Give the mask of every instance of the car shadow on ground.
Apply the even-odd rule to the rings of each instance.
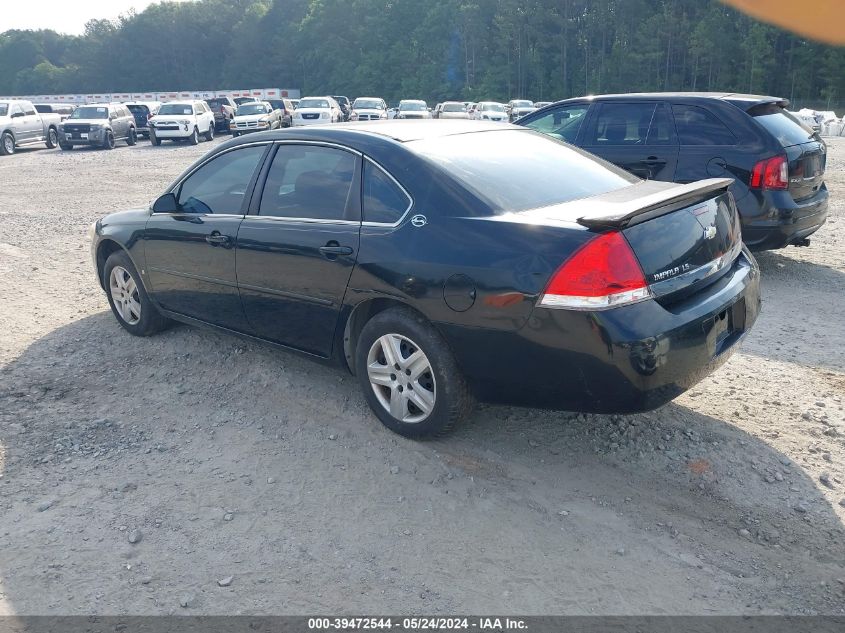
[[[789,457],[727,422],[673,403],[656,412],[631,416],[581,415],[483,405],[451,436],[427,443],[407,441],[381,427],[366,407],[356,380],[344,372],[288,353],[182,325],[146,340],[129,336],[104,312],[65,325],[40,339],[0,370],[0,514],[0,613],[164,613],[193,608],[193,613],[360,611],[365,612],[676,613],[833,612],[842,605],[835,579],[845,573],[842,523],[813,480]],[[233,588],[220,589],[215,579],[234,574]],[[807,599],[806,586],[820,587]]]

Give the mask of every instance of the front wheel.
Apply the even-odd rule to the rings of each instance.
[[[214,139],[214,135],[215,129],[214,123],[210,123],[208,127],[208,129],[204,136],[206,141],[211,141]]]
[[[73,146],[71,143],[68,143],[64,141],[59,141],[59,146],[61,150],[66,151],[72,150]]]
[[[137,135],[136,131],[134,127],[130,128],[128,136],[126,141],[128,146],[134,146],[137,142]]]
[[[109,130],[106,134],[103,146],[106,150],[107,149],[111,150],[115,148],[115,140],[113,132]]]
[[[123,250],[112,253],[107,260],[103,271],[107,296],[111,308],[120,325],[130,333],[136,336],[148,336],[163,330],[168,324],[168,320],[160,314],[151,301],[130,258]]]
[[[449,432],[471,409],[472,402],[468,387],[448,346],[438,332],[418,313],[406,308],[393,308],[378,314],[366,323],[358,339],[355,357],[355,371],[368,404],[382,423],[391,430],[406,437],[419,439],[435,437]]]
[[[199,133],[197,127],[195,126],[188,140],[191,145],[197,145],[199,142]]]
[[[150,131],[149,136],[150,141],[153,146],[160,146],[161,144],[161,139],[156,136],[154,132]]]
[[[49,149],[53,149],[57,147],[58,143],[58,134],[56,128],[49,128],[47,137],[46,142],[46,147]]]

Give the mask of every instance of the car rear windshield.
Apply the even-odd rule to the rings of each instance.
[[[131,105],[127,105],[127,108],[134,114],[140,114],[145,115],[149,113],[149,107],[144,105],[133,104]]]
[[[108,107],[104,106],[83,106],[78,108],[71,114],[69,118],[74,119],[107,119],[109,115]]]
[[[49,105],[43,105],[38,104],[34,105],[35,108],[38,113],[52,113],[52,107]]]
[[[399,104],[399,110],[408,111],[421,111],[426,109],[426,105],[425,102],[407,102]]]
[[[464,112],[467,108],[461,103],[447,103],[442,106],[442,111],[447,112]]]
[[[192,105],[176,104],[166,104],[162,105],[158,113],[160,115],[192,115]]]
[[[210,108],[218,108],[223,105],[228,105],[228,101],[224,99],[207,99],[206,102]]]
[[[804,143],[812,138],[813,132],[802,124],[794,117],[781,107],[775,104],[763,104],[751,108],[748,112],[753,118],[758,123],[773,135],[785,147]]]
[[[535,132],[524,130],[504,130],[437,137],[409,142],[407,146],[435,163],[454,177],[497,212],[519,211],[558,204],[623,188],[639,181],[636,177],[586,152]]]
[[[483,111],[504,112],[505,110],[503,104],[493,103],[486,103],[481,105],[480,110]]]

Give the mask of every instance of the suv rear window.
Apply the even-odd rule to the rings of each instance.
[[[539,133],[526,130],[503,130],[436,137],[407,143],[407,145],[452,175],[495,211],[506,212],[534,209],[592,196],[623,188],[639,181],[636,177],[580,149],[570,146]]]
[[[813,137],[813,132],[804,126],[795,118],[778,105],[774,104],[763,104],[751,108],[747,113],[759,124],[772,134],[785,147],[805,143]]]

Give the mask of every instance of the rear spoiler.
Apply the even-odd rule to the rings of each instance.
[[[624,199],[617,202],[611,201],[603,196],[604,200],[598,204],[592,213],[588,211],[577,219],[577,223],[590,228],[625,228],[664,215],[681,208],[692,205],[711,197],[717,192],[725,193],[734,180],[725,178],[712,178],[691,183],[665,187],[655,192],[631,199]],[[656,181],[645,181],[640,185],[647,186]],[[581,201],[589,206],[589,199]]]

